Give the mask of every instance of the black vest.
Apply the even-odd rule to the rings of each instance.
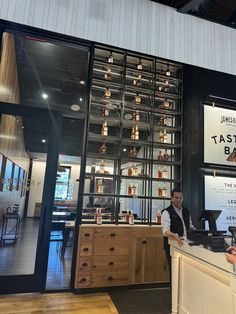
[[[176,233],[180,236],[183,236],[184,232],[184,227],[181,219],[174,209],[173,205],[170,205],[170,206],[162,210],[163,213],[165,210],[168,211],[168,212],[170,216],[170,231],[174,233]],[[190,214],[188,209],[184,207],[183,207],[182,211],[183,219],[185,226],[186,230],[189,230],[190,228]],[[164,248],[165,250],[168,246],[168,237],[165,237],[164,235]]]

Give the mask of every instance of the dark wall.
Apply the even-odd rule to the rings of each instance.
[[[206,96],[211,95],[236,100],[236,76],[226,74],[214,71],[186,65],[184,68],[183,85],[184,83],[183,116],[183,183],[184,205],[190,209],[194,224],[197,226],[198,217],[200,212],[204,209],[204,197],[203,174],[200,168],[204,167],[203,156],[203,129],[204,125],[203,116],[203,100]],[[231,107],[231,109],[236,109],[236,101],[235,103],[235,108]]]

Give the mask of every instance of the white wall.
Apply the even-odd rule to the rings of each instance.
[[[178,13],[175,9],[146,0],[25,0],[0,0],[0,18],[7,20],[77,37],[145,53],[207,68],[229,73],[236,74],[236,34],[234,29],[191,16]]]

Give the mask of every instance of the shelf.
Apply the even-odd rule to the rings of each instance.
[[[128,208],[135,210],[140,218],[140,223],[153,224],[152,210],[160,210],[169,203],[171,190],[176,186],[181,187],[182,175],[182,163],[181,159],[182,151],[181,133],[182,129],[182,66],[176,63],[154,57],[150,57],[134,53],[126,52],[120,49],[112,49],[113,63],[108,63],[108,57],[112,57],[110,48],[95,45],[95,53],[93,67],[93,73],[88,126],[88,142],[86,156],[86,181],[84,197],[84,208],[88,203],[94,207],[109,208],[112,214],[109,223],[118,223],[120,213]],[[159,168],[168,170],[168,178],[157,178],[157,172]],[[157,190],[167,191],[167,196],[158,197]],[[160,142],[159,138],[162,133],[166,134],[167,142]],[[108,127],[108,136],[101,135],[101,131],[106,134],[106,127]],[[95,184],[96,190],[105,193],[95,193]],[[129,195],[134,192],[138,195]],[[164,157],[168,159],[157,160]]]

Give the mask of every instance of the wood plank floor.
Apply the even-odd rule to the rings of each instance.
[[[37,293],[35,294],[26,294],[8,295],[4,295],[0,296],[0,314],[10,314],[17,313],[26,314],[52,313],[56,314],[60,313],[67,314],[73,313],[86,314],[119,314],[111,300],[109,295],[105,293],[82,295],[76,295],[72,293],[49,293],[41,294]]]

